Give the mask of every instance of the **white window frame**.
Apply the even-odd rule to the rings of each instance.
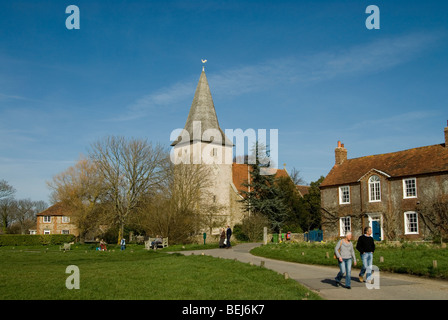
[[[48,216],[43,216],[43,223],[51,223],[51,216],[50,216],[46,215]]]
[[[419,234],[418,217],[418,213],[414,211],[406,211],[408,212],[404,212],[404,221],[405,231],[405,235],[412,234]],[[410,215],[415,216],[415,221],[410,221]],[[416,225],[414,227],[411,226],[411,223]],[[415,228],[416,230],[417,231],[412,231],[413,228]]]
[[[44,235],[48,235],[52,233],[51,232],[50,230],[44,230]]]
[[[66,235],[70,234],[70,230],[61,230],[61,234],[65,234]]]
[[[405,178],[401,181],[403,181],[403,197],[404,199],[417,198],[417,179],[415,178]],[[414,187],[414,195],[408,195],[408,190],[411,190],[411,188],[408,189],[407,181],[408,182],[410,182],[413,181]]]
[[[380,177],[376,175],[372,175],[369,179],[368,181],[369,191],[369,202],[380,202],[381,200],[381,181]],[[374,178],[377,178],[378,180],[373,181]],[[374,197],[372,200],[372,195],[374,195]]]
[[[62,223],[70,223],[70,217],[68,216],[62,216]]]
[[[340,187],[339,188],[339,204],[350,204],[350,186],[342,186]],[[348,201],[343,201],[346,200],[344,196],[345,193],[347,193],[346,196],[347,199],[348,197]]]
[[[339,221],[340,223],[340,234],[341,236],[345,236],[347,232],[351,232],[351,218],[350,216],[346,216],[344,217],[340,217]]]

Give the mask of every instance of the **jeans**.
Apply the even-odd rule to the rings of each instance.
[[[359,276],[364,276],[365,272],[366,274],[366,280],[371,280],[372,266],[373,257],[373,253],[371,252],[366,252],[362,254],[361,255],[362,263],[363,263]],[[367,270],[367,274],[366,272]]]
[[[352,259],[350,258],[348,259],[343,259],[343,261],[342,262],[338,261],[338,262],[340,269],[340,270],[335,279],[339,284],[345,272],[346,276],[345,279],[345,283],[346,287],[350,287],[351,283],[351,273]]]

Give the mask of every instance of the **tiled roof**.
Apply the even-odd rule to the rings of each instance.
[[[428,146],[415,148],[407,150],[390,153],[368,156],[346,160],[340,165],[335,165],[320,186],[322,187],[354,183],[356,182],[368,172],[373,169],[380,171],[393,178],[443,172],[448,172],[448,147],[442,144]]]
[[[241,193],[241,191],[248,191],[248,187],[247,187],[242,184],[248,183],[249,178],[250,180],[250,175],[249,170],[251,170],[251,166],[247,164],[242,164],[232,163],[233,182],[237,190]],[[277,169],[275,174],[276,178],[285,177],[290,177],[285,169]]]
[[[37,216],[67,216],[71,214],[70,210],[69,210],[60,202],[59,202],[51,206],[45,210],[37,214]]]
[[[296,185],[296,187],[302,197],[309,193],[310,186],[300,185]]]

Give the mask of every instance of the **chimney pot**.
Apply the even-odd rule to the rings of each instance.
[[[338,165],[342,164],[346,159],[347,161],[347,151],[344,146],[345,145],[338,141],[338,146],[335,150],[335,164]]]

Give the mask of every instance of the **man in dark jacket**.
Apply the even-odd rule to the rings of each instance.
[[[226,234],[227,238],[226,249],[229,249],[231,246],[230,242],[230,238],[232,234],[232,231],[229,225],[228,224]]]
[[[364,228],[364,234],[359,237],[357,243],[356,248],[360,253],[363,264],[359,276],[359,280],[364,283],[364,275],[367,270],[366,278],[366,282],[372,283],[371,277],[372,269],[373,253],[375,249],[375,246],[373,238],[371,235],[373,230],[369,227]]]

